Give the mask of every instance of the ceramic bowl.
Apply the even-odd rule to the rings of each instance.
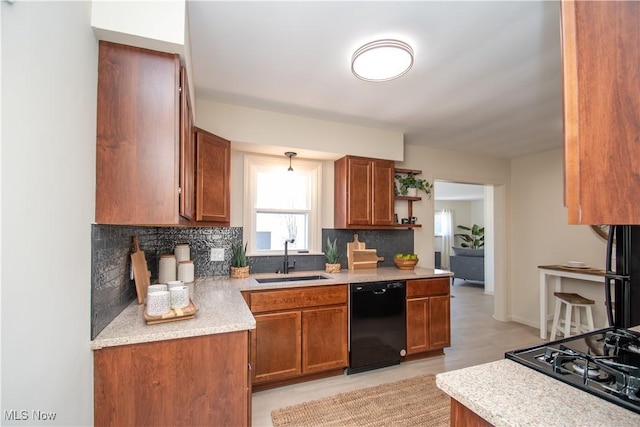
[[[420,260],[416,259],[410,260],[395,258],[393,260],[397,268],[403,270],[413,270],[418,262]]]

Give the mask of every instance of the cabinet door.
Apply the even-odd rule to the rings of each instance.
[[[430,350],[430,344],[429,331],[430,327],[429,304],[429,297],[408,299],[407,301],[406,312],[406,325],[407,347],[407,354],[413,354]]]
[[[180,121],[180,194],[180,215],[189,220],[193,220],[195,216],[195,139],[193,131],[193,118],[185,67],[181,67],[180,76],[180,110],[181,114]]]
[[[107,42],[99,41],[98,73],[96,161],[96,222],[106,224],[155,225],[177,225],[180,221],[178,201],[179,173],[179,56]]]
[[[372,192],[373,196],[372,201],[372,208],[373,216],[372,221],[373,225],[394,225],[394,162],[385,160],[373,160],[373,164],[372,171],[373,175],[372,179],[373,187]]]
[[[435,296],[429,298],[429,345],[431,349],[442,348],[450,346],[450,295],[444,296]]]
[[[592,2],[588,1],[561,1],[564,121],[565,201],[568,208],[569,224],[640,224],[640,167],[640,96],[640,79],[637,74],[640,59],[640,2],[630,1]]]
[[[348,314],[347,306],[333,307],[304,310],[302,315],[303,327],[302,341],[303,351],[303,372],[307,373],[335,368],[342,368],[348,365]]]
[[[202,130],[196,128],[196,160],[197,164],[196,181],[196,221],[214,222],[222,226],[228,226],[230,221],[230,142],[222,138]]]
[[[218,425],[247,425],[247,412],[251,411],[247,387],[248,335],[247,331],[104,348],[94,352],[94,424],[100,426],[169,425],[173,426]]]
[[[256,322],[256,328],[253,332],[252,340],[254,348],[251,353],[256,355],[253,368],[255,384],[263,382],[295,376],[301,374],[301,311],[292,311],[270,314],[254,315]]]
[[[355,158],[349,158],[347,168],[348,172],[347,197],[347,221],[348,225],[372,225],[372,216],[372,163],[369,159]]]

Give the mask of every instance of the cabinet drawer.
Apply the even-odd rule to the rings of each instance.
[[[421,297],[435,295],[445,295],[450,293],[450,277],[443,277],[445,278],[421,279],[408,281],[407,284],[406,297],[408,298]]]
[[[277,290],[257,291],[251,292],[249,305],[252,313],[256,313],[292,309],[299,309],[308,307],[332,305],[337,304],[346,304],[347,300],[348,290],[347,285],[332,285],[328,286],[307,287]]]

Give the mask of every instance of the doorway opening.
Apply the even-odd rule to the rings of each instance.
[[[454,286],[466,280],[470,283],[484,286],[484,293],[494,296],[494,319],[506,321],[506,301],[505,296],[506,260],[506,231],[505,227],[506,209],[504,185],[497,185],[478,183],[469,183],[434,180],[434,248],[436,252],[436,265],[439,262],[441,268],[455,272]],[[478,241],[479,236],[474,236],[471,230],[459,228],[461,224],[463,227],[485,229],[480,248],[473,249],[463,247],[463,242],[467,247],[474,245],[454,234],[466,234]],[[497,246],[500,250],[496,250],[496,241],[500,242]]]

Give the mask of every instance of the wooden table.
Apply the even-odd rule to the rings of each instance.
[[[548,285],[552,284],[554,288],[554,292],[561,292],[561,288],[562,278],[569,278],[600,283],[604,285],[604,277],[605,271],[593,268],[574,268],[561,265],[546,265],[544,266],[538,266],[540,273],[540,339],[547,339],[547,323],[549,319],[547,309]]]

